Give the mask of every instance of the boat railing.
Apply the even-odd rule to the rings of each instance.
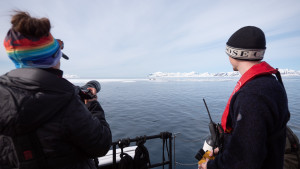
[[[131,142],[137,142],[141,140],[147,140],[158,139],[158,138],[162,139],[163,148],[162,149],[162,153],[163,159],[162,157],[162,162],[160,163],[151,164],[148,168],[155,168],[161,166],[165,167],[164,166],[168,165],[169,167],[169,169],[172,169],[172,133],[168,132],[161,132],[160,134],[148,136],[142,136],[134,138],[129,138],[121,139],[117,141],[112,143],[113,156],[113,160],[112,169],[117,169],[117,154],[116,149],[117,151],[117,146],[122,149],[129,146]],[[167,152],[167,158],[166,160],[165,155]],[[165,151],[166,148],[166,153]]]

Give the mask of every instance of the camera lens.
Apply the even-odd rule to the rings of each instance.
[[[81,90],[87,90],[87,88],[95,88],[97,93],[101,90],[101,86],[99,82],[95,80],[91,80],[93,81],[86,82],[88,83],[83,86],[79,88],[81,88]]]

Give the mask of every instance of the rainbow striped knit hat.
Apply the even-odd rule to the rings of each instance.
[[[53,35],[50,34],[41,38],[29,38],[24,36],[20,33],[10,29],[8,32],[6,37],[4,41],[4,46],[9,57],[14,63],[17,68],[48,68],[52,67],[56,65],[60,59],[62,55],[58,41],[51,36]]]

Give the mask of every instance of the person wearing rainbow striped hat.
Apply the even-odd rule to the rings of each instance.
[[[111,133],[109,125],[106,121],[104,112],[99,102],[95,99],[85,100],[86,103],[82,101],[79,95],[80,89],[72,84],[67,80],[63,78],[63,72],[60,68],[60,58],[70,59],[62,53],[63,45],[62,41],[53,37],[50,32],[51,25],[48,18],[36,18],[32,17],[26,12],[20,11],[16,11],[11,20],[12,26],[4,40],[4,46],[9,57],[15,65],[16,69],[10,71],[0,77],[0,168],[19,168],[42,169],[53,169],[57,168],[72,169],[97,169],[92,158],[103,156],[107,153],[110,147],[112,139]],[[91,88],[92,93],[96,96],[96,89]]]
[[[50,32],[49,33],[47,29],[43,35],[42,33],[38,34],[30,35],[30,30],[25,29],[15,30],[18,28],[11,28],[8,32],[4,42],[4,46],[9,57],[13,62],[17,68],[48,68],[56,66],[60,63],[60,58],[62,57],[68,60],[70,58],[61,52],[61,49],[63,49],[63,41],[58,39],[54,39]],[[20,22],[13,21],[12,20],[13,24],[20,24]]]

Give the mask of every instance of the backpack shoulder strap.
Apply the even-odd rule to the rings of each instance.
[[[281,76],[281,75],[278,69],[277,70],[277,71],[275,75],[276,75],[276,77],[280,84],[282,84],[283,88],[284,87],[283,82]]]
[[[50,160],[55,162],[56,163],[60,164],[58,160],[47,159],[42,148],[42,146],[38,136],[37,135],[36,130],[40,126],[37,126],[36,129],[24,134],[20,135],[15,135],[17,136],[12,137],[12,139],[16,152],[19,162],[19,169],[37,169],[41,168],[45,169],[52,168],[48,165],[51,165]],[[47,121],[51,120],[57,113],[54,113],[52,116],[47,119]],[[73,93],[69,100],[70,101],[72,100],[75,94],[76,93]],[[61,112],[66,106],[64,106],[57,112]],[[67,162],[67,160],[64,161]],[[70,102],[65,102],[68,103]]]

